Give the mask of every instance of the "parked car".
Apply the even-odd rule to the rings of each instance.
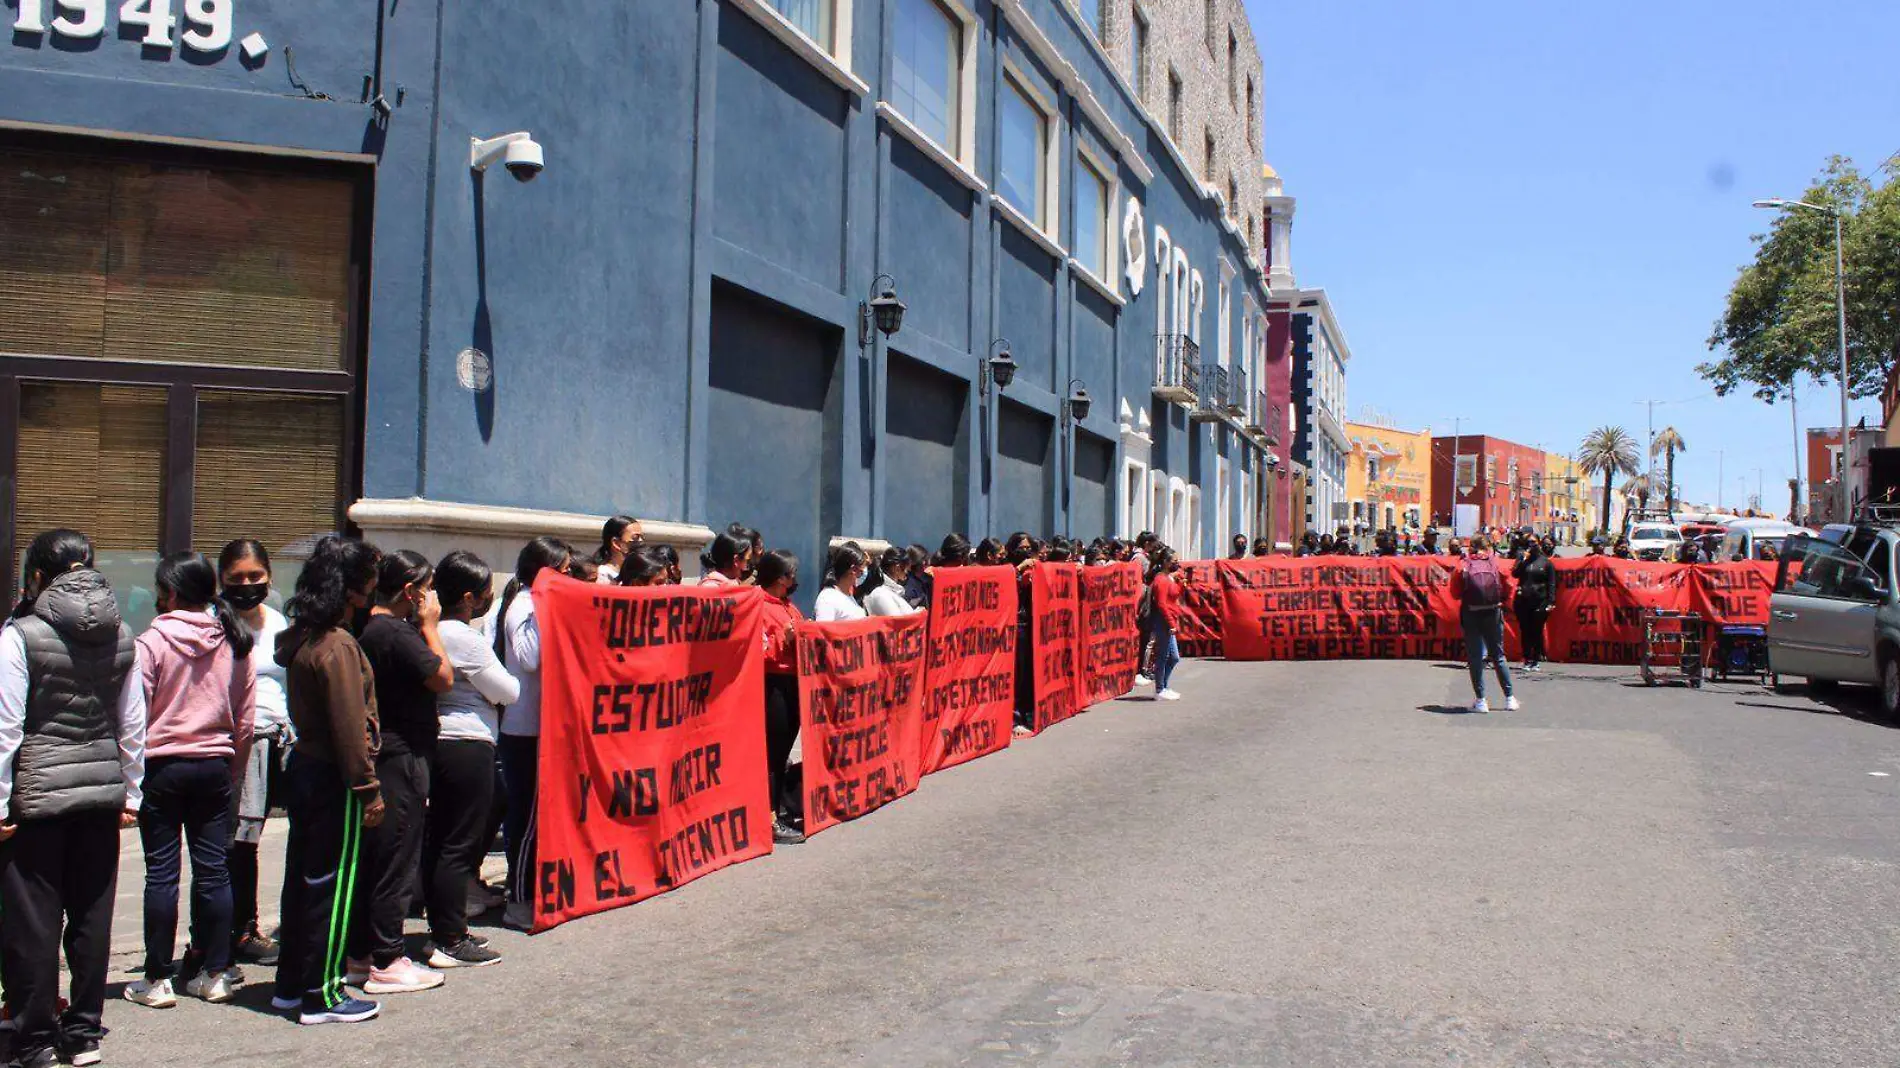
[[[1628,537],[1632,553],[1638,560],[1655,560],[1674,559],[1683,539],[1681,528],[1674,523],[1642,522],[1631,527]]]
[[[1784,544],[1790,535],[1797,534],[1807,537],[1818,537],[1815,531],[1779,520],[1757,518],[1737,520],[1727,525],[1719,561],[1769,559],[1765,549],[1773,548],[1775,558],[1783,555]]]
[[[1892,527],[1862,524],[1838,544],[1817,536],[1789,538],[1778,569],[1767,634],[1770,666],[1777,679],[1785,676],[1804,677],[1813,691],[1823,692],[1841,682],[1876,685],[1882,710],[1888,718],[1900,717],[1900,602],[1894,590],[1895,554],[1900,536]]]

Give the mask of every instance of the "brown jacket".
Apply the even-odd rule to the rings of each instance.
[[[380,747],[380,730],[372,670],[360,646],[346,629],[333,628],[309,635],[299,635],[295,628],[280,633],[275,658],[284,667],[288,710],[296,735],[295,752],[335,765],[344,784],[366,803],[379,795],[374,763]]]

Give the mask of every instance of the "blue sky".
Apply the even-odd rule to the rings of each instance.
[[[1246,0],[1265,65],[1264,151],[1299,201],[1291,257],[1301,286],[1325,286],[1354,354],[1347,383],[1350,416],[1371,405],[1409,426],[1449,433],[1458,414],[1464,427],[1567,453],[1595,425],[1618,422],[1643,440],[1648,416],[1638,400],[1657,399],[1656,428],[1673,423],[1690,444],[1677,473],[1689,499],[1716,499],[1720,453],[1723,499],[1732,507],[1761,471],[1769,506],[1784,511],[1794,448],[1788,409],[1741,397],[1717,399],[1694,371],[1728,288],[1770,215],[1749,206],[1754,197],[1800,194],[1831,152],[1851,156],[1868,172],[1900,150],[1900,79],[1893,78],[1900,1],[1774,3],[1746,0],[1554,5],[1486,0],[1431,5],[1408,0],[1300,3]],[[1833,380],[1805,384],[1798,402],[1802,426],[1839,424]],[[1878,403],[1858,401],[1853,415],[1878,419]]]

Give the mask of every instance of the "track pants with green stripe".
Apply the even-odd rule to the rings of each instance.
[[[286,866],[281,907],[280,951],[275,996],[284,999],[298,998],[332,1007],[344,998],[345,946],[351,924],[362,832],[362,802],[346,788],[336,766],[293,751],[284,776],[289,821]]]

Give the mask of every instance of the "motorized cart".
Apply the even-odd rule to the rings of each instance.
[[[1649,608],[1644,610],[1642,618],[1643,632],[1640,656],[1641,674],[1646,685],[1655,686],[1662,682],[1680,682],[1692,688],[1700,688],[1703,680],[1702,620],[1698,613]]]

